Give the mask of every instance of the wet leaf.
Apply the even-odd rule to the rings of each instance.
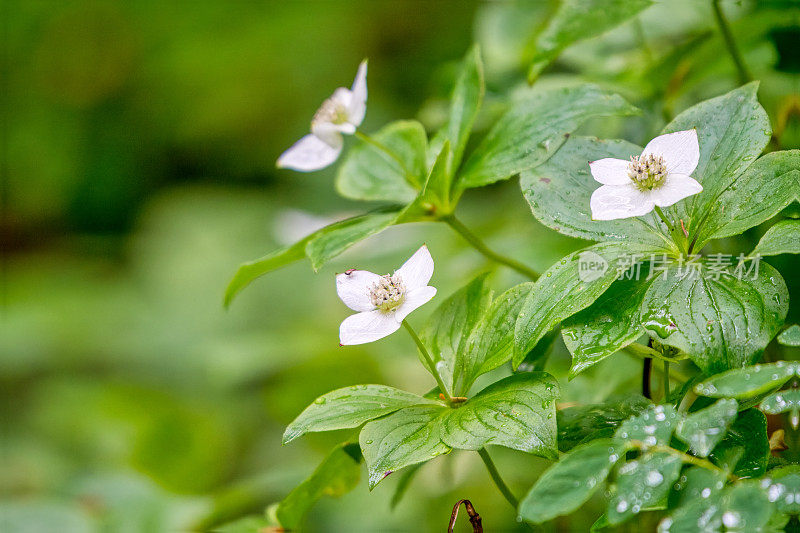
[[[800,389],[790,389],[788,390],[778,391],[763,398],[758,408],[768,414],[777,414],[792,411],[800,410]]]
[[[798,370],[796,364],[780,361],[775,363],[762,364],[744,368],[730,370],[716,375],[696,385],[694,389],[697,394],[711,397],[724,398],[749,399],[779,387],[796,374]]]
[[[731,399],[721,399],[711,406],[692,413],[679,422],[676,433],[678,437],[689,445],[692,453],[701,457],[705,457],[709,455],[716,445],[724,436],[729,426],[737,415],[738,403]]]
[[[666,453],[648,453],[638,459],[630,461],[618,467],[617,473],[606,513],[609,523],[617,524],[629,519],[640,512],[645,508],[652,505],[665,498],[669,492],[674,481],[678,478],[682,465],[682,459],[678,456]]]
[[[559,410],[557,414],[558,424],[558,445],[560,451],[565,452],[582,443],[604,436],[611,436],[614,432],[624,421],[640,414],[653,404],[641,395],[635,395],[618,402],[611,402],[594,405],[570,407]]]
[[[766,256],[784,254],[796,254],[800,253],[800,220],[789,219],[778,222],[767,231],[751,254],[751,256],[761,255]],[[797,163],[800,167],[800,155]],[[800,176],[800,170],[796,170],[798,176]],[[800,177],[797,182],[800,183]]]
[[[615,433],[615,437],[628,441],[639,441],[646,446],[661,445],[669,445],[670,439],[678,424],[680,417],[675,408],[670,405],[653,405],[640,414],[629,419],[622,423]]]
[[[767,463],[770,452],[766,418],[762,412],[757,409],[748,409],[739,413],[736,420],[732,423],[726,435],[709,456],[712,461],[739,477],[753,478],[762,476],[766,470]]]
[[[782,345],[795,347],[796,346],[800,346],[800,325],[795,324],[786,329],[780,333],[777,339],[777,342]]]

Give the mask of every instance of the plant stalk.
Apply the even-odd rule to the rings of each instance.
[[[645,398],[652,399],[651,384],[652,358],[647,357],[643,360],[642,383],[642,394]]]
[[[744,61],[724,13],[721,8],[720,4],[720,0],[712,0],[712,6],[714,13],[715,19],[721,33],[727,49],[735,65],[737,71],[739,83],[742,85],[749,82],[753,79]]]
[[[664,360],[663,362],[664,370],[663,378],[664,392],[664,403],[668,403],[670,394],[670,372],[669,367],[670,365],[668,361]]]
[[[475,235],[459,220],[453,215],[449,215],[442,218],[442,220],[458,233],[473,247],[487,258],[495,262],[506,266],[535,281],[539,278],[539,274],[527,266],[520,262],[497,253],[492,250],[479,238]]]
[[[518,506],[518,500],[511,491],[502,478],[493,461],[485,448],[480,448],[478,452],[495,484],[501,493],[512,507],[516,510]]]
[[[409,333],[425,359],[428,366],[442,394],[448,403],[452,403],[453,399],[446,387],[427,349],[424,345],[419,337],[407,321],[408,320],[403,320],[402,324]]]

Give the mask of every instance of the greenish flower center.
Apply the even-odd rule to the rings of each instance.
[[[646,156],[632,156],[628,169],[628,176],[637,188],[642,191],[648,191],[660,187],[664,182],[667,176],[667,171],[665,162],[663,157],[650,154]]]
[[[327,98],[322,104],[315,114],[312,120],[312,125],[323,123],[343,124],[347,122],[347,108],[334,98]]]
[[[385,275],[380,278],[372,287],[369,294],[371,302],[375,307],[384,311],[390,311],[396,308],[403,302],[406,290],[401,278],[395,274],[395,276]]]

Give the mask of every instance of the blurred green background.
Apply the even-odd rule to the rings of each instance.
[[[3,121],[3,295],[0,340],[4,465],[0,472],[0,516],[9,531],[204,531],[246,514],[258,514],[301,481],[345,434],[311,435],[282,448],[279,440],[285,425],[319,394],[349,384],[378,382],[421,393],[432,387],[409,340],[400,334],[364,347],[338,348],[338,324],[349,312],[336,297],[332,274],[353,266],[389,272],[425,241],[437,262],[433,283],[446,296],[486,264],[443,225],[415,224],[393,228],[360,244],[315,274],[301,262],[256,282],[225,312],[220,304],[224,287],[238,264],[299,238],[324,223],[368,208],[333,195],[334,168],[309,175],[274,169],[275,158],[306,131],[315,108],[338,86],[349,86],[361,58],[370,57],[367,132],[395,118],[419,118],[432,132],[442,121],[456,63],[475,39],[481,42],[489,87],[479,128],[502,110],[505,97],[522,87],[533,38],[555,8],[555,2],[360,1],[15,1],[4,4]],[[569,48],[537,84],[555,86],[590,80],[616,89],[645,110],[644,117],[589,123],[584,132],[645,142],[678,110],[737,86],[735,71],[722,50],[705,1],[660,3],[617,30]],[[341,499],[321,501],[308,517],[306,531],[441,531],[456,500],[471,498],[489,531],[516,529],[513,512],[494,490],[476,454],[455,452],[425,465],[402,502],[390,507],[398,480],[390,478],[370,494],[365,483]],[[732,2],[726,4],[747,60],[784,149],[800,145],[796,3]],[[535,223],[514,181],[469,193],[458,210],[466,223],[493,246],[541,270],[580,245]],[[594,402],[638,388],[638,362],[620,354],[564,385],[565,402]],[[547,462],[500,448],[493,452],[516,492],[524,492]],[[553,527],[585,531],[603,509],[600,501]],[[562,379],[570,359],[558,340],[551,358],[553,372]],[[502,270],[494,278],[498,291],[521,280]],[[748,251],[757,232],[731,248]],[[420,326],[433,305],[410,318]]]

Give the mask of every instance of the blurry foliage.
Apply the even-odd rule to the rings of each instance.
[[[375,346],[342,350],[336,343],[338,320],[348,314],[333,290],[333,273],[357,263],[385,271],[424,240],[440,260],[434,280],[442,295],[448,295],[485,262],[444,228],[418,224],[393,229],[350,250],[314,276],[305,264],[292,265],[251,287],[227,313],[221,307],[222,290],[237,264],[314,230],[314,216],[337,219],[352,213],[353,203],[333,196],[333,170],[307,175],[274,170],[275,157],[306,129],[312,112],[333,86],[345,84],[360,59],[370,56],[370,102],[367,130],[391,117],[418,117],[430,131],[441,125],[455,66],[474,39],[483,46],[488,90],[479,128],[502,110],[505,97],[524,85],[536,37],[556,8],[556,2],[277,2],[17,1],[4,5],[4,207],[0,223],[4,252],[0,373],[6,464],[0,476],[2,529],[17,531],[168,531],[209,528],[248,514],[258,514],[298,484],[348,434],[314,435],[283,449],[279,445],[284,426],[313,398],[332,388],[362,382],[379,382],[421,393],[422,372],[406,339],[390,338]],[[738,84],[705,2],[660,2],[615,30],[568,47],[536,83],[564,87],[588,80],[621,93],[645,111],[645,117],[591,121],[582,132],[642,142],[682,109]],[[308,531],[400,529],[412,515],[421,530],[441,530],[453,502],[467,493],[492,531],[518,527],[473,454],[455,452],[421,468],[394,514],[389,508],[397,478],[368,494],[364,477],[356,491],[314,507],[306,521]],[[725,6],[749,67],[761,84],[759,95],[783,149],[800,147],[798,9],[785,2],[727,2]],[[463,218],[490,242],[541,271],[581,244],[540,227],[532,218],[514,182],[464,195]],[[577,407],[637,389],[639,362],[621,356],[601,363],[568,382],[569,357],[560,339],[555,340],[547,368],[562,382],[562,401]],[[496,461],[519,493],[548,465],[547,461],[500,449]],[[585,531],[605,509],[599,498],[555,527]],[[753,249],[764,229],[745,234],[733,248]],[[494,281],[499,288],[519,279],[504,271]],[[784,272],[791,260],[784,255],[769,262]],[[794,298],[799,281],[786,277]],[[786,323],[797,322],[796,305]]]

